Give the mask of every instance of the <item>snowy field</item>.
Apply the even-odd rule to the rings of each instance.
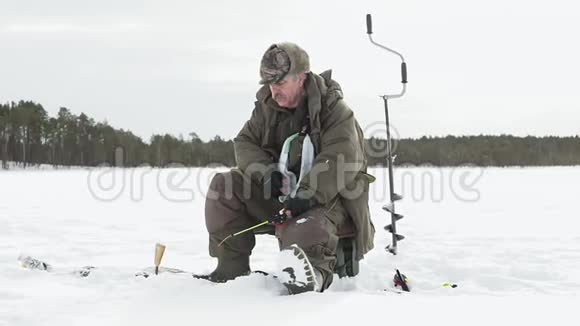
[[[373,186],[371,208],[377,231],[374,250],[361,262],[361,273],[354,279],[336,280],[327,292],[279,297],[279,288],[272,280],[256,275],[220,285],[176,275],[163,275],[147,279],[133,277],[134,273],[153,264],[154,244],[162,241],[167,247],[162,265],[201,273],[212,271],[216,263],[207,253],[208,242],[203,216],[205,191],[214,169],[137,170],[21,170],[0,172],[0,325],[353,325],[547,325],[578,325],[580,321],[578,294],[580,290],[580,208],[579,203],[580,167],[557,167],[553,168],[470,168],[452,169],[422,168],[396,169],[395,186],[406,198],[397,205],[397,211],[406,216],[397,226],[406,239],[399,244],[399,255],[393,257],[383,249],[390,241],[390,236],[382,229],[389,217],[381,208],[386,202],[387,171],[383,169],[373,170],[378,180]],[[260,236],[251,261],[254,269],[273,270],[278,245],[273,237]],[[52,273],[22,269],[17,260],[22,253],[51,263],[56,270]],[[399,268],[411,280],[412,292],[401,294],[382,291],[390,286],[395,268]],[[85,265],[98,266],[88,278],[80,278],[68,274],[66,270]],[[458,288],[442,287],[443,282],[456,283]]]

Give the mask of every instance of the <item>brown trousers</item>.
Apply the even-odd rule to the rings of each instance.
[[[247,232],[227,240],[221,246],[217,246],[225,237],[261,222],[271,217],[281,209],[282,205],[277,199],[268,197],[263,185],[259,184],[237,169],[224,173],[217,173],[212,179],[206,199],[205,211],[206,223],[210,238],[209,245],[210,256],[218,258],[218,266],[216,271],[228,278],[233,278],[250,270],[249,265],[249,257],[255,245],[255,236],[253,232]],[[313,266],[319,270],[324,276],[324,283],[323,288],[327,288],[332,282],[333,272],[336,261],[336,251],[339,239],[337,235],[338,229],[347,220],[347,215],[338,198],[327,205],[315,207],[297,217],[287,220],[283,225],[272,228],[279,241],[281,249],[295,243],[304,250]]]

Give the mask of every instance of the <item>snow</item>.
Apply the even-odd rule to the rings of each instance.
[[[213,271],[216,261],[207,255],[208,240],[204,220],[204,194],[215,169],[153,169],[0,171],[0,325],[159,325],[163,324],[224,325],[235,323],[257,325],[343,325],[358,323],[382,325],[392,323],[450,325],[576,325],[579,319],[577,311],[580,286],[580,241],[577,186],[580,182],[580,167],[522,168],[418,168],[395,168],[395,186],[406,199],[396,203],[397,212],[407,216],[396,225],[406,239],[399,243],[399,254],[395,257],[384,250],[391,237],[382,228],[390,220],[381,207],[386,203],[388,179],[386,169],[372,170],[378,179],[372,186],[371,210],[376,227],[375,247],[361,263],[361,273],[356,278],[336,280],[327,292],[279,297],[279,287],[271,279],[258,275],[219,285],[181,275],[162,275],[147,279],[133,277],[134,273],[153,264],[155,242],[167,245],[162,265],[201,273]],[[252,268],[268,271],[276,268],[277,242],[272,236],[259,236],[252,260]],[[396,267],[410,279],[413,292],[401,294],[381,290],[389,287]],[[54,266],[52,273],[22,269],[17,260],[20,255],[30,255]],[[87,279],[68,274],[69,270],[87,265],[98,266]],[[458,288],[442,287],[444,282],[457,283]]]

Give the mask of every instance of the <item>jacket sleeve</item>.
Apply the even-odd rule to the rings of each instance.
[[[260,107],[256,102],[256,106],[253,111],[250,119],[244,125],[238,134],[234,139],[235,158],[239,169],[256,181],[263,182],[263,177],[269,174],[273,167],[273,160],[270,154],[264,150],[261,146],[264,133],[265,123],[265,119],[260,111]]]
[[[340,193],[344,191],[348,186],[353,184],[359,172],[364,170],[365,162],[363,143],[359,138],[353,113],[341,99],[321,122],[321,141],[320,152],[316,156],[312,168],[300,183],[297,196],[305,198],[313,197],[317,203],[324,205],[328,203]]]

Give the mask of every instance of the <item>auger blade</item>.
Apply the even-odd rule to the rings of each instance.
[[[394,234],[394,235],[397,240],[397,241],[401,241],[402,240],[406,238],[402,235],[400,234]]]
[[[394,211],[394,207],[393,203],[391,203],[384,205],[382,208],[382,209],[391,213]]]
[[[403,199],[403,196],[396,193],[393,193],[393,201],[398,201]]]
[[[392,245],[388,245],[385,247],[385,251],[386,250],[392,254],[395,255],[397,254],[397,248],[395,247],[390,246]]]

